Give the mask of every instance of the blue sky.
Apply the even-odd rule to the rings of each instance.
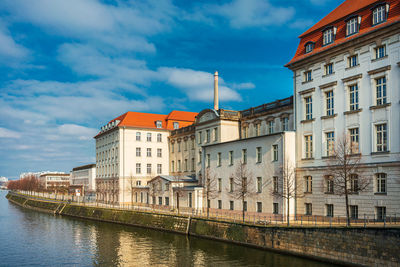
[[[217,1],[157,0],[140,1],[100,0],[1,0],[0,5],[0,94],[0,175],[15,179],[21,172],[48,170],[70,171],[74,167],[95,161],[95,147],[93,138],[98,128],[111,119],[127,111],[140,111],[166,114],[173,109],[197,112],[205,108],[212,107],[213,73],[217,69],[220,74],[220,108],[239,110],[290,96],[293,89],[291,72],[283,67],[295,53],[299,35],[342,2],[335,0],[221,0]]]

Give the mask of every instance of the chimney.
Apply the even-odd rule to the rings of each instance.
[[[214,110],[219,110],[219,106],[218,91],[218,73],[219,72],[215,71],[214,76]]]

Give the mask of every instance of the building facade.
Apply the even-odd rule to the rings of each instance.
[[[52,173],[48,172],[50,173],[45,173],[40,175],[39,178],[39,182],[42,188],[46,190],[58,192],[67,192],[70,184],[70,174],[60,173]]]
[[[82,192],[78,192],[81,194],[79,195],[85,195],[92,194],[96,192],[96,164],[87,164],[89,165],[85,165],[73,168],[73,169],[70,174],[70,185],[76,187],[77,189],[79,185],[82,189]]]
[[[400,128],[400,120],[398,115],[400,111],[400,1],[347,0],[337,8],[300,36],[300,44],[293,59],[286,66],[294,72],[294,84],[297,174],[298,182],[304,184],[303,190],[305,197],[298,200],[297,210],[299,214],[326,216],[346,216],[344,197],[336,194],[336,189],[331,187],[330,165],[333,157],[337,157],[338,145],[346,141],[351,145],[351,154],[360,158],[360,172],[352,174],[356,183],[361,178],[369,182],[364,191],[358,191],[357,186],[349,185],[351,217],[356,218],[366,215],[381,219],[388,215],[392,215],[400,212],[400,139],[398,135]]]

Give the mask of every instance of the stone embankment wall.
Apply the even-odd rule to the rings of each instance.
[[[258,226],[196,218],[191,218],[146,212],[132,211],[56,203],[49,201],[27,199],[23,196],[10,194],[6,197],[14,203],[29,208],[69,216],[150,228],[230,242],[272,250],[283,253],[287,253],[321,260],[345,264],[372,266],[400,266],[400,228],[331,228],[315,227],[317,228]]]

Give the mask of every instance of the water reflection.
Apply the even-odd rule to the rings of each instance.
[[[4,192],[0,192],[0,266],[57,266],[62,265],[75,266],[204,266],[329,266],[329,265],[303,259],[230,244],[152,230],[105,223],[101,223],[54,215],[27,210],[7,202]]]

